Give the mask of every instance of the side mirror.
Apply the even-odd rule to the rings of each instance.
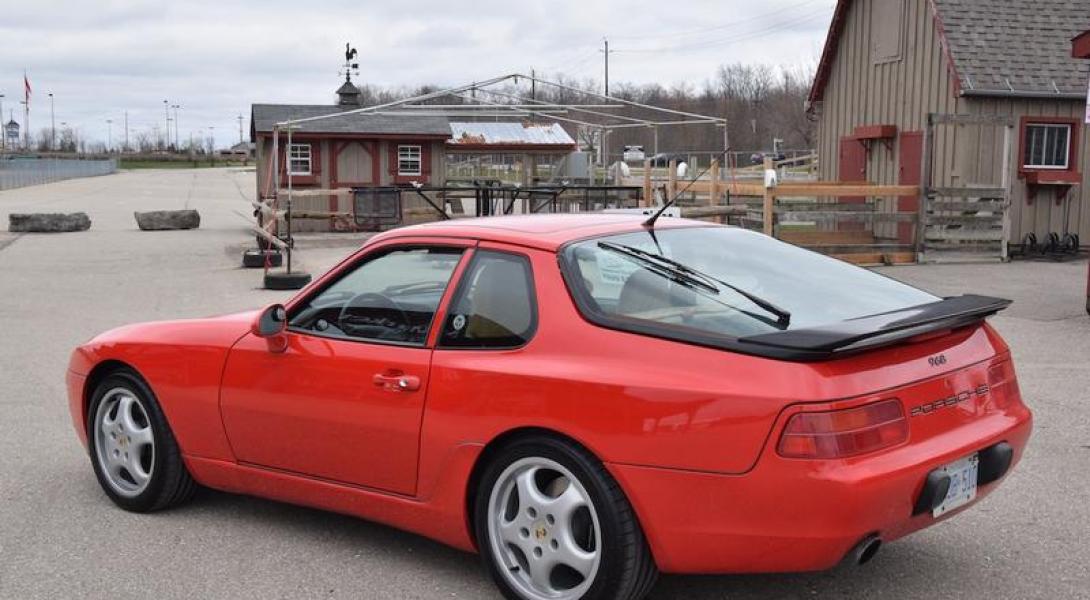
[[[269,338],[282,334],[286,330],[287,322],[287,318],[286,309],[281,304],[274,304],[262,310],[254,321],[251,326],[251,332],[258,337]]]

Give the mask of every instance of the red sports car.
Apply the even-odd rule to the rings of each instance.
[[[185,501],[197,485],[338,511],[388,523],[482,555],[494,581],[508,597],[524,599],[641,598],[659,573],[718,573],[820,570],[847,560],[865,562],[885,543],[947,518],[988,494],[1019,459],[1030,435],[1032,418],[1021,398],[1009,349],[984,319],[1007,306],[1007,301],[979,296],[940,298],[871,272],[741,229],[666,217],[650,228],[640,216],[601,214],[456,220],[399,229],[378,235],[285,305],[216,318],[132,325],[104,333],[74,351],[67,377],[72,419],[106,495],[127,511],[152,511]]]

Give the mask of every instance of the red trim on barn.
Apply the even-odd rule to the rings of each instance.
[[[305,138],[297,138],[293,136],[292,144],[309,144],[311,149],[311,175],[292,175],[292,186],[314,186],[319,184],[322,166],[321,157],[321,143],[309,136]],[[280,146],[279,151],[280,179],[281,187],[286,186],[288,182],[287,172],[288,168],[287,157],[287,143],[285,138],[284,144]]]
[[[412,139],[403,139],[398,142],[388,142],[388,171],[394,184],[408,184],[414,182],[425,184],[430,183],[431,173],[431,144],[422,144]],[[421,150],[420,157],[421,164],[420,175],[399,175],[398,147],[404,145],[419,146]]]
[[[1019,177],[1025,180],[1027,187],[1026,204],[1032,204],[1036,198],[1038,189],[1044,186],[1054,186],[1056,191],[1055,196],[1056,205],[1060,205],[1073,185],[1081,184],[1082,176],[1078,169],[1079,132],[1081,128],[1081,120],[1074,118],[1043,116],[1021,116],[1019,127],[1019,139],[1017,160]],[[1070,125],[1071,134],[1068,149],[1068,165],[1066,169],[1037,168],[1024,166],[1025,157],[1026,129],[1029,124],[1057,124]]]
[[[878,125],[863,125],[855,127],[853,131],[853,137],[858,140],[866,140],[895,138],[897,135],[897,129],[896,125],[888,124],[882,124]]]
[[[1072,58],[1090,59],[1090,30],[1087,30],[1072,39]]]
[[[1019,175],[1025,178],[1027,173],[1041,172],[1056,175],[1063,173],[1073,173],[1077,174],[1080,122],[1077,118],[1046,116],[1021,116],[1019,127],[1019,141],[1017,158],[1019,167]],[[1068,167],[1064,169],[1037,168],[1024,166],[1025,158],[1026,128],[1030,124],[1062,124],[1071,126],[1071,135],[1068,150]]]

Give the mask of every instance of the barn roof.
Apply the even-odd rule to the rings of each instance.
[[[1076,98],[1085,98],[1090,63],[1072,58],[1070,40],[1087,26],[1086,0],[927,0],[937,27],[946,56],[951,60],[959,94],[964,95]],[[838,0],[823,53],[809,98],[812,103],[821,100],[853,0]]]
[[[445,138],[450,136],[451,132],[448,121],[445,117],[428,115],[401,115],[354,113],[329,118],[298,123],[293,131],[305,133],[382,135],[424,135]],[[254,132],[271,133],[274,125],[292,119],[299,119],[334,114],[360,108],[355,106],[259,104],[253,104],[252,109],[252,120]]]
[[[544,124],[524,122],[450,122],[452,137],[447,144],[451,146],[473,147],[484,146],[525,146],[546,148],[573,149],[576,143],[565,130],[557,123]]]

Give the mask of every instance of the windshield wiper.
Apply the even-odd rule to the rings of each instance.
[[[635,258],[646,264],[654,264],[669,271],[675,277],[682,277],[708,290],[718,294],[718,286],[723,286],[735,292],[776,317],[776,323],[784,328],[789,327],[791,316],[790,312],[777,306],[771,302],[715,277],[697,270],[670,258],[631,246],[603,241],[598,243],[598,247]]]

